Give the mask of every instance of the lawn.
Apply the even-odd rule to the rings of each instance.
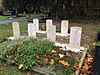
[[[0,25],[0,37],[5,38],[7,38],[13,36],[13,35],[12,31],[13,33],[12,28],[12,23],[7,23],[9,24],[4,24]],[[18,23],[20,24],[21,35],[25,32],[27,31],[27,26],[28,22],[26,21],[22,21]]]
[[[2,64],[0,61],[0,75],[23,75],[23,73],[17,69],[17,68],[13,66],[13,67],[6,64],[2,62]]]
[[[99,30],[100,32],[99,28],[100,30],[100,23],[98,22],[88,23],[80,22],[82,23],[75,22],[71,22],[70,20],[70,24],[69,27],[75,26],[79,26],[83,28],[82,35],[82,44],[83,46],[87,46],[88,45],[90,49],[90,50],[94,48],[93,44],[94,45],[93,43],[95,43],[96,37],[98,35],[96,35]],[[19,70],[14,66],[10,66],[4,63],[1,63],[0,61],[0,75],[25,75],[26,73],[29,74],[27,72],[23,72]],[[0,25],[0,37],[5,38],[7,38],[13,35],[12,32],[12,24],[11,23],[4,25]],[[28,22],[24,21],[21,21],[20,24],[21,35],[24,35],[22,34],[27,32],[27,26]],[[57,25],[58,25],[58,28],[60,26],[60,22],[58,21],[53,22]],[[33,72],[30,72],[29,70],[30,75],[40,75]]]
[[[30,17],[37,16],[45,16],[41,13],[32,13],[31,12]],[[8,20],[10,16],[0,16],[0,21]],[[29,14],[18,14],[18,17],[15,18],[25,17],[29,17]]]
[[[35,14],[30,14],[30,17],[35,16],[43,16],[43,14],[41,13],[33,13]],[[29,14],[18,14],[19,17],[29,17]]]
[[[0,60],[0,75],[40,75],[40,74],[30,71],[25,71],[17,70],[19,69],[15,66],[4,63],[6,62],[1,62]]]
[[[4,20],[8,20],[8,17],[6,16],[0,16],[0,21]]]

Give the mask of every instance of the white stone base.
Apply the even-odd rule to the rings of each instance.
[[[9,37],[8,40],[15,40],[17,39],[13,37]]]
[[[69,36],[71,34],[64,35],[66,34],[56,33],[57,36]],[[45,33],[47,32],[45,31],[36,31],[36,33],[46,34]]]
[[[85,50],[85,48],[84,47],[80,47],[80,49],[70,48],[69,44],[66,44],[66,50],[70,50],[74,52],[80,52],[81,50]]]
[[[47,32],[45,31],[36,31],[36,33],[46,34],[45,33]]]
[[[61,43],[63,44],[59,43],[55,43],[54,46],[63,47],[64,50],[70,50],[74,52],[81,52],[81,50],[85,50],[85,48],[84,47],[80,47],[80,49],[78,49],[70,48],[69,44],[65,44]]]
[[[20,38],[25,38],[27,36],[20,36],[20,37],[16,39],[15,37],[9,37],[8,40],[16,40]]]
[[[63,44],[59,43],[56,42],[54,45],[54,46],[63,47],[65,48],[66,46],[66,44],[61,43]]]
[[[57,33],[55,34],[58,36],[69,36],[71,34],[67,34],[65,35],[66,34]]]

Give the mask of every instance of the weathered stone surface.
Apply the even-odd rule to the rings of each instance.
[[[68,20],[62,20],[61,23],[61,34],[68,35]]]
[[[70,36],[69,45],[70,43],[70,48],[76,49],[80,49],[81,38],[82,28],[80,27],[71,27]]]
[[[52,24],[53,26],[52,21],[53,20],[46,20],[46,31],[48,31],[48,29],[49,29]]]
[[[36,38],[36,32],[35,25],[33,23],[29,23],[28,26],[28,36]]]
[[[56,26],[52,25],[50,25],[47,30],[47,39],[51,40],[49,41],[54,41],[55,43],[56,39]]]
[[[36,31],[39,31],[39,19],[33,19],[33,24],[36,25]]]
[[[13,31],[13,35],[15,39],[18,39],[20,37],[20,33],[19,22],[14,22],[12,23]]]

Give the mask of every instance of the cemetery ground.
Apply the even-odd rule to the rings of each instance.
[[[12,16],[8,14],[7,14],[0,16],[0,21],[9,20],[9,18],[12,18],[10,17],[14,18],[26,17],[26,18],[29,17],[29,14],[20,14],[22,13],[18,14],[18,16],[16,17],[17,16]],[[32,13],[31,12],[30,17],[39,16],[44,16],[44,14],[40,13]],[[5,16],[5,15],[9,15],[10,16]]]
[[[80,22],[70,21],[69,26],[70,27],[75,26],[79,26],[83,28],[82,35],[82,46],[85,46],[89,48],[84,62],[83,65],[82,69],[81,70],[81,74],[79,75],[89,75],[90,72],[91,74],[91,69],[92,70],[90,66],[92,66],[93,60],[93,52],[95,45],[95,44],[97,33],[100,29],[100,23],[98,22],[91,22],[85,21],[87,22],[82,21]],[[26,75],[24,74],[29,75],[40,75],[40,74],[32,72],[33,71],[24,71],[26,72],[18,70],[18,67],[12,66],[5,63],[1,61],[0,62],[0,75]],[[0,40],[1,44],[3,40],[4,42],[6,39],[7,38],[11,36],[12,36],[12,24],[8,24],[6,25],[0,25]],[[27,28],[28,22],[24,21],[21,21],[20,24],[21,31],[21,35],[27,35]],[[54,21],[54,25],[57,25],[57,30],[59,33],[60,29],[60,21]],[[58,37],[58,40],[56,41],[62,42],[66,42],[66,39],[63,37]],[[45,24],[41,23],[41,24],[40,28],[44,30],[46,28],[43,26],[41,26]],[[75,67],[75,69],[79,70],[78,69],[80,68],[76,68],[77,64]],[[53,64],[53,59],[52,61],[51,59],[52,63],[50,64]],[[38,55],[37,58],[39,59]],[[38,37],[41,38],[41,36]],[[55,52],[55,51],[56,50],[52,51]],[[59,74],[62,75],[64,74]],[[69,65],[68,63],[67,65]],[[88,70],[89,68],[90,70]]]

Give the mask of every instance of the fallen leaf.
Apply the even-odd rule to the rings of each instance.
[[[46,58],[43,60],[43,64],[44,62],[45,64],[48,62],[48,58]]]
[[[54,54],[56,55],[54,56],[59,57],[59,54],[57,53]]]
[[[82,67],[81,72],[84,73],[88,73],[89,66],[86,64]]]
[[[91,63],[92,61],[93,63],[93,58],[87,58],[87,61]]]
[[[59,54],[60,59],[61,58],[65,56],[64,54]]]
[[[64,61],[65,60],[59,60],[59,63],[63,64],[65,66],[70,66],[70,64],[69,63]]]
[[[56,53],[56,50],[52,50],[52,53]]]
[[[16,51],[18,50],[13,50],[14,53],[18,52]]]
[[[29,71],[28,73],[27,71],[26,75],[30,75]]]
[[[90,59],[92,56],[93,55],[87,54],[87,55]]]
[[[36,54],[36,59],[40,59],[41,58],[37,55]]]
[[[81,70],[82,73],[87,73],[87,70],[83,68]]]
[[[64,62],[63,65],[67,66],[71,66],[70,65],[68,62]]]
[[[86,64],[82,67],[87,70],[89,69],[89,65]]]
[[[16,43],[19,45],[22,45],[24,43],[21,41]]]
[[[52,59],[51,58],[50,65],[53,65],[54,64],[54,60]]]
[[[16,60],[16,57],[11,57],[11,60]]]
[[[56,60],[60,60],[60,58],[56,58]]]
[[[75,70],[80,70],[79,66],[75,63],[73,67]]]
[[[76,61],[78,61],[79,63],[79,60],[80,62],[79,57],[75,57]]]
[[[46,50],[46,54],[47,53],[50,51]]]
[[[16,60],[16,57],[15,57],[11,55],[9,55],[9,58],[12,60]]]
[[[67,52],[66,52],[66,56],[69,57],[73,56],[69,53]]]
[[[20,64],[19,67],[20,70],[23,66],[23,64]]]

